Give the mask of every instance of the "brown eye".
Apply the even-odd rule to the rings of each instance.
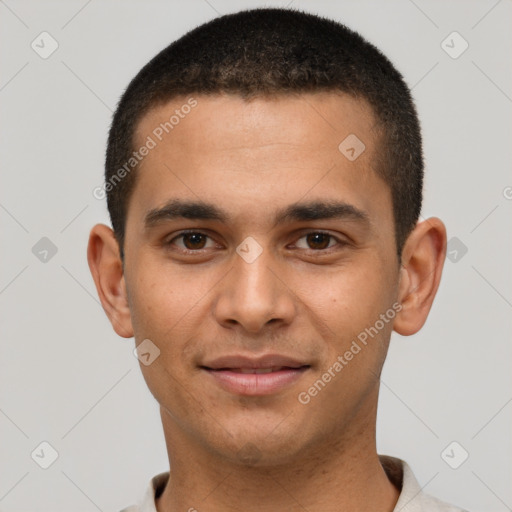
[[[201,232],[191,231],[187,232],[183,232],[164,244],[172,249],[176,249],[185,253],[199,252],[204,249],[205,250],[215,247],[215,243],[211,238],[211,237]]]
[[[190,250],[201,249],[206,245],[207,236],[200,233],[186,233],[181,236],[185,247]]]
[[[337,251],[343,250],[348,244],[345,240],[327,232],[321,231],[309,231],[302,236],[294,243],[295,247],[304,251],[311,256],[313,252],[317,256],[327,255]]]
[[[316,233],[311,233],[306,236],[307,243],[310,249],[319,250],[325,249],[329,246],[332,236],[328,234],[319,232],[314,232]]]

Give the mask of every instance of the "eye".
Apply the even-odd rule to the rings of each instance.
[[[343,243],[331,234],[323,232],[311,232],[300,238],[296,245],[298,247],[302,249],[307,249],[317,251],[325,250],[334,246],[337,244],[339,245],[343,245]],[[306,246],[300,244],[300,240],[302,240],[305,239]]]
[[[213,247],[216,244],[212,241],[209,236],[203,233],[195,231],[191,231],[187,232],[183,232],[174,238],[165,244],[175,246],[184,251],[194,252]],[[208,247],[208,240],[210,240],[210,244]],[[181,243],[177,243],[176,241],[181,241]]]
[[[165,246],[169,246],[185,253],[198,253],[204,250],[216,247],[215,242],[207,234],[197,231],[187,231],[179,234],[167,242],[165,242]],[[336,246],[343,246],[347,244],[330,233],[319,231],[315,231],[304,234],[295,244],[295,247],[311,251],[320,252],[330,249]]]

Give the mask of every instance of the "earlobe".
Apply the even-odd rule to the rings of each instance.
[[[116,333],[121,336],[127,338],[133,337],[133,330],[127,296],[122,263],[120,256],[118,243],[111,228],[105,225],[99,224],[92,228],[89,239],[87,254],[89,267],[102,305]]]
[[[419,223],[411,233],[406,241],[402,254],[402,263],[398,296],[398,300],[402,305],[402,309],[397,316],[394,323],[394,330],[400,334],[405,336],[414,334],[420,330],[426,320],[439,286],[446,253],[446,228],[439,218],[430,218]]]

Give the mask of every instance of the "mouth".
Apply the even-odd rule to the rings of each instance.
[[[261,396],[275,394],[290,387],[299,380],[311,366],[283,356],[271,355],[260,358],[252,358],[233,356],[218,359],[199,367],[208,374],[215,384],[232,394],[250,396]]]
[[[213,371],[231,371],[236,373],[249,374],[264,374],[282,371],[283,370],[297,370],[303,367],[297,368],[293,368],[282,366],[281,367],[261,368],[225,368],[218,370]]]

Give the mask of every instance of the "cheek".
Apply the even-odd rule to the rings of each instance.
[[[150,365],[139,364],[142,374],[150,391],[158,402],[165,405],[170,410],[180,410],[186,406],[188,395],[183,393],[186,380],[190,378],[188,363],[186,359],[185,351],[194,328],[198,326],[197,310],[194,306],[199,300],[197,289],[176,276],[164,273],[162,266],[152,267],[147,263],[136,272],[137,278],[129,288],[131,314],[135,337],[138,345],[147,338],[158,347],[159,355]]]
[[[346,417],[347,413],[356,409],[370,393],[374,393],[386,354],[393,321],[396,311],[393,307],[392,279],[388,265],[387,275],[383,265],[373,261],[372,265],[358,267],[354,265],[331,276],[323,281],[323,287],[315,287],[315,293],[309,294],[306,302],[319,335],[323,337],[325,351],[317,373],[302,391],[311,399],[311,407],[318,416]]]
[[[333,342],[332,348],[340,353],[361,333],[372,327],[388,309],[392,307],[394,298],[392,281],[389,270],[385,268],[381,261],[372,261],[372,264],[351,265],[341,269],[337,272],[322,279],[314,279],[315,286],[308,286],[310,291],[306,296],[305,302],[311,310],[315,312],[319,327]],[[386,338],[391,331],[392,322],[388,319],[383,327],[379,321],[379,339]]]
[[[179,381],[190,377],[192,358],[197,355],[202,342],[201,333],[203,333],[208,312],[209,294],[218,280],[217,276],[207,276],[199,277],[180,269],[173,268],[161,261],[152,261],[148,257],[144,264],[140,265],[136,273],[137,279],[130,285],[130,307],[135,338],[138,344],[148,338],[159,348],[160,352],[157,362],[161,366],[160,377],[152,383],[157,384],[161,378],[170,379],[170,374]],[[152,375],[151,367],[142,367],[145,377],[155,379]]]
[[[163,344],[168,336],[172,335],[174,329],[177,329],[193,307],[195,296],[191,296],[190,289],[186,284],[167,273],[162,268],[147,264],[142,266],[136,273],[137,279],[129,285],[130,308],[132,316],[132,321],[136,340],[141,340],[146,338],[153,339]]]

